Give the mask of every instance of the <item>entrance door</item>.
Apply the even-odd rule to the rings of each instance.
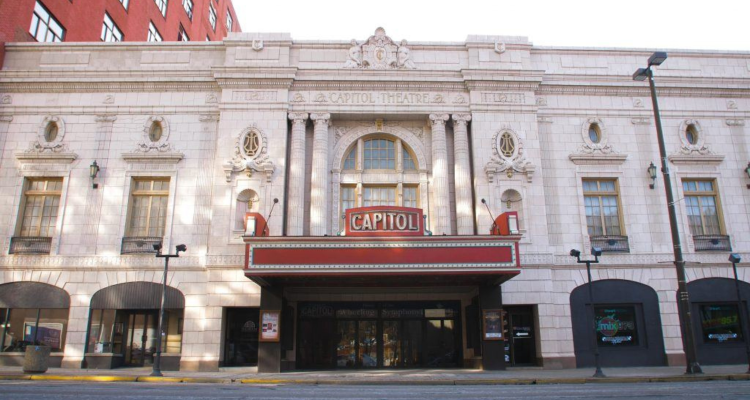
[[[345,320],[337,321],[338,343],[336,349],[336,367],[343,368],[347,367],[352,368],[356,366],[357,354],[356,350],[357,346],[357,328],[356,321]]]
[[[431,367],[457,367],[456,335],[454,331],[454,320],[445,320],[431,319],[426,322],[425,342],[426,366]]]
[[[510,328],[510,359],[511,365],[536,365],[535,338],[535,332],[533,310],[531,306],[522,306],[520,307],[506,307],[508,321]]]
[[[126,346],[126,364],[132,366],[138,366],[151,365],[153,361],[153,356],[156,350],[157,338],[157,325],[158,323],[157,314],[153,312],[136,312],[130,314],[128,318],[128,332]]]
[[[360,320],[358,323],[358,351],[359,355],[358,359],[360,367],[370,368],[371,367],[378,367],[378,350],[377,327],[377,321],[373,320]]]
[[[225,343],[224,364],[228,366],[253,366],[257,365],[258,357],[258,342],[259,310],[256,308],[229,308],[226,313],[227,319],[227,324],[225,330]]]

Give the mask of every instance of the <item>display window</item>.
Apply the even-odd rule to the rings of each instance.
[[[49,346],[52,352],[62,352],[64,347],[68,318],[68,309],[7,309],[0,309],[0,343],[2,343],[2,352],[24,352],[28,345],[40,345]]]
[[[737,304],[702,304],[700,307],[700,317],[703,341],[706,343],[722,343],[743,341],[739,312]]]
[[[598,346],[603,347],[609,347],[632,346],[638,345],[639,341],[636,319],[636,311],[635,306],[595,306],[595,320]]]

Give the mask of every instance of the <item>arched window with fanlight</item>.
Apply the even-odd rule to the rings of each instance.
[[[364,141],[363,162],[363,167],[365,170],[374,169],[396,169],[396,153],[394,141],[385,139],[372,139]]]

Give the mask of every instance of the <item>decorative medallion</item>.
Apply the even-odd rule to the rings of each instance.
[[[37,140],[31,143],[30,148],[25,152],[30,153],[63,153],[68,151],[67,146],[63,141],[66,132],[64,120],[58,116],[46,116],[39,126],[37,133]]]
[[[417,69],[412,59],[410,50],[407,46],[407,42],[403,39],[399,46],[389,37],[386,34],[384,28],[378,27],[375,32],[365,43],[360,46],[354,38],[351,42],[351,46],[348,52],[348,58],[343,67],[348,68],[383,69]]]
[[[700,124],[697,120],[688,119],[682,122],[679,129],[679,136],[681,143],[679,153],[685,155],[708,155],[713,154],[712,152],[705,143],[705,136]]]
[[[511,129],[507,127],[503,127],[493,136],[492,143],[492,153],[491,160],[485,167],[485,171],[488,177],[489,182],[493,182],[496,175],[504,172],[508,178],[512,178],[515,172],[525,174],[528,182],[532,181],[535,166],[525,158],[523,143],[515,132]]]
[[[165,118],[157,116],[150,116],[143,125],[141,141],[137,144],[136,152],[147,153],[151,152],[160,153],[165,153],[174,151],[169,140],[170,131],[168,122]]]
[[[224,163],[223,168],[225,172],[227,182],[231,182],[231,176],[233,172],[238,172],[245,171],[250,178],[254,172],[262,172],[266,174],[266,181],[270,183],[275,167],[267,153],[267,136],[258,128],[256,124],[252,124],[238,135],[235,140],[234,154],[232,159]]]

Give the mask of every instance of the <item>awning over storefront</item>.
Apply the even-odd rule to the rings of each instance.
[[[337,237],[247,237],[246,275],[260,285],[267,286],[280,284],[286,286],[410,286],[443,285],[459,286],[466,285],[499,284],[520,273],[518,246],[519,236],[485,236]]]
[[[60,288],[48,284],[33,282],[13,282],[0,285],[0,308],[31,309],[68,309],[70,304],[70,297],[66,291]]]

